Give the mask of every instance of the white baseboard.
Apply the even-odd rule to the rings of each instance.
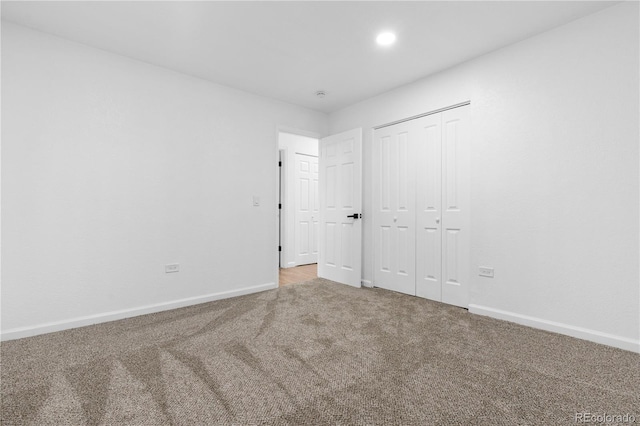
[[[372,281],[363,279],[361,282],[362,286],[370,288],[373,288],[373,284]]]
[[[145,306],[103,313],[31,326],[15,328],[4,331],[0,334],[0,340],[5,341],[65,330],[90,325],[112,321],[153,313],[219,300],[263,291],[278,288],[276,283],[265,284],[234,290],[187,298]]]
[[[487,316],[520,324],[573,337],[611,346],[630,351],[640,353],[640,340],[637,340],[584,328],[538,318],[474,304],[469,304],[469,312],[480,315]]]

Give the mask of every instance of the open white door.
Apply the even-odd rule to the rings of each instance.
[[[362,130],[359,128],[324,138],[320,140],[319,153],[320,176],[319,209],[320,224],[319,231],[318,277],[357,287],[361,287],[362,189],[362,171],[361,162]]]

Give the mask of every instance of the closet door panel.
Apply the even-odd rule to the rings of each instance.
[[[442,249],[443,265],[442,302],[458,306],[466,307],[468,303],[468,297],[470,274],[470,151],[468,106],[442,112],[442,130],[443,198],[444,206],[442,214],[442,225],[443,245]]]
[[[411,123],[406,122],[376,130],[374,137],[374,210],[373,214],[374,230],[374,285],[380,287],[408,294],[415,295],[415,169],[413,131]]]
[[[441,114],[434,114],[416,120],[417,147],[416,151],[417,173],[417,190],[416,194],[417,204],[416,208],[417,240],[416,248],[417,252],[416,295],[433,300],[441,301],[442,272],[442,236],[441,232],[442,216],[442,143]]]

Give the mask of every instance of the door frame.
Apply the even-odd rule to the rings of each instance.
[[[282,247],[283,235],[283,230],[284,212],[282,208],[284,188],[285,184],[284,171],[283,167],[284,165],[284,158],[286,158],[286,153],[284,149],[279,149],[278,156],[278,198],[276,202],[278,223],[277,227],[278,245],[278,265],[281,269],[284,262]]]
[[[282,181],[281,183],[280,158],[280,152],[283,151],[283,157],[282,164],[284,166],[288,153],[288,149],[280,149],[280,134],[284,133],[313,138],[318,140],[322,137],[320,133],[300,129],[289,126],[281,125],[277,125],[275,129],[275,149],[274,156],[275,190],[275,229],[276,229],[274,241],[273,275],[275,278],[276,288],[279,281],[279,272],[281,257],[281,253],[278,249],[280,245],[282,229],[281,223],[287,220],[285,209],[279,210],[278,205],[280,202],[280,191],[286,191],[286,181],[288,177],[286,169],[282,170]]]

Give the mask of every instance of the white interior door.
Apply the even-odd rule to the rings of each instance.
[[[320,218],[319,231],[318,276],[323,278],[357,287],[361,286],[361,251],[362,221],[360,217],[362,210],[362,176],[361,157],[362,129],[355,129],[325,138],[320,140],[319,175],[320,190],[319,195],[319,214]]]
[[[374,140],[373,159],[376,171],[374,175],[374,229],[375,263],[374,280],[375,286],[408,294],[415,295],[415,185],[415,142],[411,139],[416,137],[414,120],[376,130]]]
[[[295,219],[295,259],[296,265],[301,265],[317,263],[318,259],[318,244],[317,240],[319,219],[318,212],[318,157],[296,153],[295,156],[295,195],[294,199]]]

